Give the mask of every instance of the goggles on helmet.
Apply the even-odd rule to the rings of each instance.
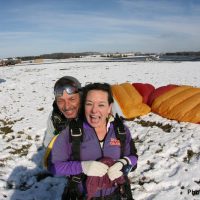
[[[68,93],[69,95],[78,93],[80,90],[80,89],[75,86],[67,84],[65,85],[64,86],[55,88],[54,93],[55,97],[61,97],[62,96],[64,91],[66,91],[67,95]]]

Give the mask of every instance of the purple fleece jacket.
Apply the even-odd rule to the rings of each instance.
[[[70,140],[69,139],[69,129],[68,127],[61,132],[57,138],[53,146],[49,159],[48,164],[48,168],[51,173],[55,175],[62,175],[66,176],[79,174],[83,172],[81,165],[81,162],[82,161],[96,160],[100,159],[104,157],[109,157],[115,160],[120,159],[120,155],[121,151],[120,144],[116,137],[113,125],[113,123],[111,123],[105,138],[104,141],[103,147],[101,147],[97,136],[95,130],[91,127],[85,122],[83,124],[83,141],[80,146],[80,156],[81,161],[80,161],[73,161],[71,153],[72,153]],[[137,158],[136,151],[132,156],[130,149],[130,141],[132,140],[131,135],[129,129],[125,126],[126,134],[126,142],[125,147],[124,156],[128,157],[133,167],[137,164]]]

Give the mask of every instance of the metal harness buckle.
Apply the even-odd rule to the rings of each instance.
[[[79,130],[79,134],[74,134],[71,128],[70,131],[71,136],[76,137],[78,137],[82,135],[82,131],[80,127]]]
[[[117,127],[118,134],[121,135],[126,135],[126,132],[125,131],[121,132],[119,127]]]
[[[75,176],[73,176],[72,179],[72,181],[77,183],[81,183],[81,177]]]

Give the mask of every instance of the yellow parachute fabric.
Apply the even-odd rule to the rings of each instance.
[[[116,84],[111,86],[115,103],[113,104],[119,104],[115,106],[112,107],[115,107],[120,108],[122,113],[118,113],[118,114],[123,116],[126,119],[132,119],[139,116],[144,115],[150,112],[151,108],[147,105],[143,103],[142,104],[143,99],[139,92],[135,89],[133,85],[129,83],[123,83],[121,84]]]
[[[200,88],[197,88],[189,86],[179,86],[163,94],[155,99],[151,107],[152,111],[162,116],[167,118],[185,122],[199,123],[200,121]]]

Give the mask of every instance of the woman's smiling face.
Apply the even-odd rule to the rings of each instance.
[[[85,115],[88,122],[93,128],[99,128],[105,126],[106,126],[107,119],[111,110],[111,103],[109,106],[108,97],[108,93],[104,91],[100,90],[90,90],[87,94],[85,104]]]

